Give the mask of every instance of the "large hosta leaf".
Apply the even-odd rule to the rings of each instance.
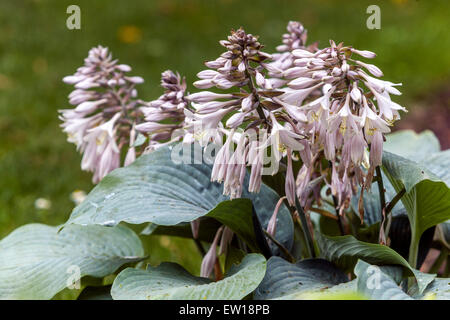
[[[146,235],[165,235],[181,237],[186,238],[191,238],[193,237],[191,224],[188,222],[184,222],[186,223],[181,223],[174,226],[164,226],[158,225],[151,223],[147,224],[145,228],[139,234]],[[202,241],[211,242],[213,241],[215,234],[222,224],[215,219],[206,217],[200,219],[200,227],[198,231],[198,239]]]
[[[450,149],[447,150],[427,155],[426,159],[418,162],[422,165],[427,169],[435,175],[444,182],[445,182],[447,186],[450,186]]]
[[[426,286],[422,293],[417,283],[406,293],[399,286],[401,278],[398,271],[395,267],[380,267],[371,265],[361,260],[359,260],[355,268],[355,273],[357,276],[357,291],[371,299],[378,300],[401,300],[424,299],[450,300],[450,279],[436,278]],[[418,276],[427,276],[423,273]]]
[[[133,231],[123,226],[111,228],[99,226],[86,226],[72,225],[68,226],[58,233],[59,227],[53,227],[40,224],[29,224],[17,229],[0,241],[0,299],[49,299],[68,285],[72,279],[77,279],[78,269],[80,276],[90,275],[96,277],[102,277],[112,273],[118,268],[124,264],[141,260],[144,254],[140,240]]]
[[[386,135],[386,141],[383,146],[383,149],[388,152],[393,153],[408,159],[419,161],[427,159],[430,154],[440,151],[440,144],[438,139],[429,129],[418,134],[411,130],[402,130]]]
[[[295,296],[296,299],[309,300],[367,300],[367,297],[361,293],[357,291],[356,286],[356,278],[354,280],[336,285],[320,291],[316,291],[309,293],[303,293]]]
[[[242,261],[240,265],[232,267],[224,279],[213,283],[210,279],[197,277],[193,276],[179,265],[172,263],[163,263],[157,267],[148,266],[147,270],[128,268],[122,271],[115,279],[111,292],[113,298],[117,300],[159,300],[166,299],[207,300],[219,300],[217,299],[229,300],[242,299],[254,290],[259,284],[264,276],[266,268],[266,261],[262,255],[258,254],[249,254]]]
[[[383,156],[383,170],[398,193],[404,187],[407,193],[402,197],[402,201],[407,211],[411,226],[413,242],[417,243],[425,230],[433,226],[446,221],[450,218],[450,185],[448,169],[450,162],[450,150],[428,156],[426,163],[420,164],[397,155],[385,152]]]
[[[331,237],[324,235],[318,235],[317,239],[320,252],[322,257],[335,263],[340,267],[348,271],[352,270],[358,259],[362,259],[372,264],[395,264],[403,266],[410,269],[408,262],[396,252],[387,246],[360,241],[351,236],[352,235]]]
[[[149,222],[159,225],[170,226],[192,221],[209,213],[217,219],[220,212],[225,213],[222,209],[220,203],[229,199],[222,194],[223,186],[210,180],[211,172],[211,166],[194,159],[202,159],[202,149],[194,148],[187,164],[174,162],[171,157],[174,146],[168,146],[146,155],[142,156],[129,166],[115,170],[106,177],[92,190],[83,203],[74,209],[68,223],[87,224],[114,225],[122,221],[134,224]],[[262,184],[260,194],[250,193],[244,189],[241,197],[251,199],[261,223],[265,229],[279,198],[275,191]],[[293,235],[293,223],[288,209],[283,205],[280,210],[277,221],[276,238],[289,249],[292,245]],[[237,220],[238,208],[242,203],[236,203],[237,208],[228,214]],[[249,174],[247,174],[244,183],[244,187],[248,185]],[[232,208],[232,204],[227,204],[228,208]]]
[[[392,277],[387,274],[380,268],[376,266],[373,266],[359,259],[354,271],[357,277],[357,291],[374,300],[412,300],[412,298],[403,291]]]
[[[426,287],[435,277],[435,275],[422,273],[416,269],[412,268],[404,258],[392,249],[387,246],[359,241],[350,235],[344,236],[331,237],[317,234],[319,248],[321,256],[326,259],[333,262],[341,268],[349,271],[352,270],[359,258],[371,264],[382,265],[399,265],[405,268],[410,274],[414,275],[418,284],[421,293]]]
[[[227,200],[220,203],[204,217],[209,217],[215,219],[202,219],[199,230],[198,239],[206,241],[212,241],[217,230],[223,223],[231,229],[247,243],[252,250],[258,250],[258,246],[254,234],[252,218],[252,202],[248,199],[235,199],[233,200]],[[143,234],[161,234],[185,237],[192,237],[191,225],[187,223],[181,223],[175,226],[167,226],[149,225],[143,232]]]
[[[414,286],[410,289],[408,293],[410,293],[414,298],[419,299],[447,300],[450,300],[450,278],[437,278],[428,285],[422,294],[418,292],[418,287]]]
[[[295,264],[290,263],[279,257],[271,257],[268,261],[266,274],[263,280],[255,292],[254,299],[295,299],[304,294],[308,294],[326,289],[341,283],[347,282],[348,278],[344,273],[327,260],[319,259],[308,259],[300,261]]]

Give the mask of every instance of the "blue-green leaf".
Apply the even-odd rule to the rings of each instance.
[[[120,300],[164,300],[169,299],[176,300],[180,299],[185,300],[231,300],[242,299],[253,291],[259,284],[264,276],[266,268],[266,261],[262,255],[258,254],[249,254],[242,260],[241,264],[232,267],[224,279],[214,282],[209,279],[205,278],[196,277],[192,275],[179,265],[172,263],[163,263],[157,267],[153,267],[149,266],[146,270],[129,268],[122,271],[116,278],[113,284],[111,292],[113,299]]]
[[[229,199],[222,194],[223,188],[221,184],[210,182],[211,166],[202,161],[202,150],[194,147],[192,153],[188,158],[188,163],[177,163],[172,160],[172,152],[176,146],[171,145],[142,156],[132,164],[124,168],[116,169],[103,179],[89,194],[83,203],[75,208],[66,224],[99,225],[115,225],[122,221],[133,224],[138,224],[149,222],[157,225],[170,226],[192,221],[198,218],[209,215],[220,220],[218,212],[223,205],[220,203]],[[273,190],[263,184],[259,194],[243,191],[242,198],[251,199],[262,226],[266,228],[279,197]],[[278,215],[276,233],[276,239],[289,249],[293,246],[293,224],[288,208],[283,204]],[[225,206],[229,209],[236,205],[231,214],[237,219],[238,209],[242,207],[241,202],[233,200]],[[247,187],[249,178],[248,173],[243,184]]]
[[[112,273],[124,264],[144,259],[143,247],[137,235],[131,230],[123,226],[111,228],[99,226],[87,226],[71,225],[58,232],[61,228],[38,224],[28,224],[17,229],[0,241],[0,299],[49,299],[82,276],[88,275],[96,277],[103,277]]]
[[[328,288],[348,281],[347,276],[330,262],[323,259],[308,259],[300,261],[294,264],[290,263],[279,257],[271,257],[268,261],[266,275],[254,294],[255,299],[298,299],[304,294],[311,294],[311,293],[324,290]]]

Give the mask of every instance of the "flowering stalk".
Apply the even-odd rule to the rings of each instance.
[[[197,75],[201,80],[194,82],[195,86],[200,89],[207,89],[214,87],[221,89],[239,88],[239,92],[220,94],[208,91],[192,94],[187,97],[196,111],[186,114],[187,129],[191,131],[191,136],[196,135],[192,132],[198,124],[207,129],[212,129],[221,133],[218,139],[221,143],[222,136],[226,136],[226,141],[223,147],[219,151],[215,160],[211,180],[220,182],[224,181],[224,193],[233,198],[241,197],[246,166],[251,166],[250,181],[248,188],[250,192],[258,192],[261,184],[264,156],[270,146],[277,163],[288,155],[288,167],[292,160],[291,153],[300,151],[304,149],[303,136],[297,132],[296,123],[306,119],[302,112],[280,101],[274,101],[274,97],[283,95],[283,91],[274,90],[278,79],[266,79],[264,75],[267,64],[263,63],[271,56],[261,51],[262,47],[255,36],[248,34],[242,29],[232,32],[228,39],[219,43],[228,50],[217,59],[206,63],[207,67],[212,68],[201,72]],[[290,171],[289,183],[286,187],[289,201],[293,204],[295,188],[292,187],[294,179]],[[204,137],[210,138],[203,133],[198,135],[202,143],[208,142]],[[230,115],[223,128],[221,121],[226,115]],[[275,174],[278,170],[278,163],[276,167],[271,173]],[[231,152],[236,144],[236,152]]]
[[[325,158],[331,162],[331,179],[330,184],[332,193],[337,199],[337,206],[340,216],[349,205],[350,198],[355,194],[357,185],[363,185],[366,189],[370,187],[375,168],[381,164],[383,135],[390,131],[389,127],[400,117],[398,110],[407,110],[391,100],[390,94],[398,95],[401,93],[394,87],[400,85],[377,79],[383,75],[378,67],[354,59],[352,55],[359,55],[366,58],[374,58],[375,54],[368,51],[362,51],[330,41],[331,46],[313,53],[307,50],[299,49],[293,51],[295,67],[289,70],[302,74],[287,84],[290,89],[304,90],[319,89],[324,93],[318,98],[301,106],[307,114],[308,123],[303,129],[312,137],[310,144],[313,154],[323,150]],[[370,145],[370,156],[367,155],[367,150]],[[363,171],[362,166],[367,167],[367,172]],[[309,179],[310,175],[305,175],[305,179]]]
[[[376,169],[376,175],[378,188],[379,192],[380,200],[380,204],[381,210],[385,209],[386,208],[385,191],[383,183],[383,180],[380,168],[380,166],[377,166]]]
[[[313,238],[306,219],[305,213],[301,205],[297,196],[295,198],[295,202],[297,215],[294,215],[294,221],[297,222],[301,229],[302,229],[307,241],[307,248],[309,257],[315,258],[316,254],[315,255],[315,250]]]
[[[177,73],[175,74],[172,70],[167,70],[161,74],[161,85],[165,90],[164,94],[157,99],[143,104],[140,110],[145,115],[145,121],[135,127],[139,131],[148,134],[150,138],[150,142],[147,151],[153,150],[181,139],[180,135],[174,136],[174,133],[178,132],[184,127],[185,115],[185,109],[189,108],[186,96],[186,81]]]
[[[277,53],[272,53],[272,61],[264,66],[268,71],[269,76],[273,77],[271,80],[272,87],[276,88],[280,88],[286,85],[289,81],[297,76],[301,75],[301,69],[295,66],[295,57],[292,52],[297,49],[303,49],[312,52],[317,51],[317,43],[312,45],[306,46],[307,36],[307,31],[302,24],[296,21],[290,21],[287,26],[287,33],[283,34],[282,39],[283,44],[276,47]]]
[[[90,50],[84,66],[80,67],[74,75],[65,77],[64,82],[75,86],[75,90],[69,95],[69,102],[77,107],[73,109],[60,110],[63,130],[68,134],[68,141],[76,144],[77,148],[83,155],[81,166],[83,170],[95,172],[92,179],[96,184],[109,172],[120,166],[120,151],[125,146],[129,146],[125,162],[125,166],[134,161],[136,153],[131,141],[135,135],[134,125],[140,119],[141,115],[137,109],[136,91],[135,85],[143,82],[142,77],[134,77],[125,75],[132,69],[127,65],[118,63],[112,57],[107,48],[99,46]]]

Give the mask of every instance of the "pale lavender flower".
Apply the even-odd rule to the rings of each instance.
[[[208,251],[203,258],[201,265],[201,269],[200,276],[203,277],[209,277],[213,271],[217,258],[217,246],[224,229],[224,225],[218,229],[218,230],[210,247]]]
[[[284,199],[286,199],[286,197],[281,197],[278,201],[276,205],[273,213],[268,223],[267,229],[267,233],[274,237],[276,232],[276,225],[278,213],[280,209]]]
[[[168,140],[172,142],[181,138],[180,135],[174,136],[174,132],[183,128],[185,124],[185,111],[188,107],[188,102],[186,99],[186,81],[177,73],[175,74],[172,70],[167,70],[161,74],[161,85],[165,90],[164,94],[157,99],[146,103],[140,109],[145,117],[144,122],[137,125],[135,130],[148,134],[150,142],[147,151],[153,150],[167,144]]]
[[[312,172],[314,168],[310,165],[303,164],[298,173],[296,180],[296,189],[297,195],[299,195],[300,202],[303,206],[305,205],[305,201],[304,201],[308,194],[308,190],[307,188],[309,183],[310,183],[312,175]]]
[[[185,128],[190,134],[183,140],[186,141],[196,137],[202,145],[207,142],[204,138],[212,135],[203,133],[209,130],[216,130],[221,133],[226,132],[226,141],[216,156],[210,180],[224,183],[224,194],[229,195],[231,199],[240,197],[243,189],[243,182],[247,166],[251,167],[250,179],[248,188],[249,192],[258,192],[260,188],[265,157],[269,154],[267,149],[271,148],[274,161],[280,162],[284,157],[292,157],[292,152],[302,152],[305,148],[304,135],[300,134],[297,128],[298,123],[308,121],[305,113],[298,107],[299,95],[305,99],[315,88],[301,92],[298,88],[274,90],[274,84],[265,78],[265,74],[275,70],[267,61],[271,56],[261,51],[262,46],[254,35],[247,34],[242,28],[231,33],[227,40],[219,42],[227,49],[217,60],[205,63],[209,69],[197,73],[200,80],[194,83],[197,88],[206,89],[214,87],[220,89],[239,88],[238,92],[218,93],[207,91],[191,94],[187,97],[195,111],[186,113]],[[304,37],[302,27],[295,23],[291,23],[289,29],[292,34],[285,42],[292,48],[303,47]],[[285,186],[290,194],[289,198],[293,204],[292,192],[295,191],[295,179],[290,176],[290,184]],[[224,117],[228,117],[224,127],[232,131],[221,130]],[[279,168],[277,164],[271,173],[275,174]],[[215,141],[222,139],[214,136]],[[289,94],[293,97],[288,99]]]
[[[130,145],[126,158],[126,166],[135,160],[136,154],[130,143],[134,124],[140,119],[141,115],[137,109],[136,91],[135,85],[143,82],[143,78],[126,75],[131,69],[128,65],[118,64],[118,60],[114,60],[106,47],[98,46],[90,50],[88,56],[84,61],[84,66],[80,67],[74,75],[65,77],[64,82],[75,86],[75,90],[69,94],[69,103],[77,107],[73,109],[60,110],[60,118],[63,122],[61,126],[68,135],[68,141],[76,144],[78,150],[83,154],[81,169],[93,172],[93,182],[97,183],[111,171],[120,166],[120,153],[123,146]]]
[[[134,162],[136,158],[136,149],[134,146],[135,141],[136,137],[136,132],[135,125],[133,125],[132,129],[131,127],[129,142],[129,147],[125,157],[124,164],[124,166],[127,166]]]
[[[300,128],[304,134],[314,138],[310,145],[314,153],[323,150],[326,158],[333,163],[331,185],[333,194],[338,198],[340,209],[348,205],[348,200],[356,189],[357,183],[370,187],[374,168],[381,164],[383,134],[390,131],[389,127],[396,120],[400,118],[399,111],[406,111],[404,108],[391,100],[390,94],[397,95],[401,93],[394,86],[402,85],[378,79],[384,73],[375,65],[362,62],[353,57],[352,53],[367,58],[372,58],[376,55],[369,51],[362,51],[330,41],[330,47],[312,52],[302,48],[291,51],[294,57],[293,67],[284,72],[298,76],[286,84],[293,92],[287,91],[277,98],[290,104],[301,105],[309,122]],[[319,89],[324,93],[321,97],[302,105],[303,101],[309,98]],[[361,169],[361,165],[369,166],[367,176]],[[366,163],[368,149],[370,144],[370,163]],[[306,167],[299,172],[306,177]],[[308,179],[300,179],[304,187]],[[368,181],[363,181],[365,175]]]
[[[295,201],[296,191],[295,180],[292,165],[292,154],[290,149],[288,149],[287,152],[287,169],[286,174],[285,189],[286,197],[288,201],[291,206],[295,206]]]
[[[272,128],[268,139],[264,145],[260,147],[268,147],[270,144],[272,147],[272,151],[275,157],[275,159],[279,160],[286,154],[290,154],[292,150],[300,151],[304,149],[304,145],[298,141],[304,138],[303,136],[297,133],[288,125],[281,125],[277,119],[274,113],[270,112],[269,114],[272,126]]]
[[[96,182],[100,181],[106,174],[120,166],[120,150],[116,143],[116,131],[115,126],[117,121],[121,115],[120,112],[114,115],[110,120],[100,125],[87,130],[87,133],[84,138],[85,145],[85,149],[81,149],[83,156],[81,166],[83,170],[94,172],[93,181]]]
[[[251,166],[250,172],[250,176],[248,190],[251,192],[259,193],[262,181],[262,176],[264,156],[264,150],[259,147],[265,143],[263,139],[262,143],[258,141],[251,141],[249,144],[249,150],[248,154],[247,165]]]
[[[234,234],[234,233],[229,227],[225,226],[221,237],[219,249],[219,255],[226,254],[233,238]]]
[[[191,221],[190,226],[191,224],[191,228],[192,234],[194,239],[197,239],[199,234],[200,226],[200,219],[196,219],[196,220]]]
[[[290,81],[288,80],[302,75],[302,70],[294,68],[294,62],[295,58],[292,53],[293,50],[302,49],[314,51],[316,46],[313,46],[306,47],[307,35],[307,31],[301,23],[296,21],[290,21],[287,26],[288,33],[283,34],[282,39],[283,44],[276,47],[277,53],[272,54],[272,61],[264,66],[268,71],[268,75],[273,78],[265,80],[270,83],[272,88],[280,88]]]

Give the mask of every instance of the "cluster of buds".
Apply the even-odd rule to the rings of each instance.
[[[167,70],[161,74],[161,85],[166,91],[156,100],[146,103],[140,109],[145,117],[145,121],[135,127],[137,130],[150,135],[150,141],[147,150],[150,151],[179,139],[182,135],[176,136],[175,131],[184,128],[185,109],[188,109],[188,103],[186,99],[186,82],[184,78],[182,80],[178,72],[176,75],[172,70]]]
[[[216,87],[220,89],[228,89],[234,87],[242,87],[248,84],[249,80],[249,65],[250,61],[260,62],[271,56],[259,50],[262,48],[257,38],[251,34],[248,34],[241,28],[236,31],[232,31],[231,35],[225,40],[220,41],[220,44],[227,49],[220,57],[213,61],[205,63],[207,67],[214,70],[204,70],[197,75],[201,79],[193,84],[200,89],[207,89],[212,87]]]
[[[407,111],[404,108],[391,100],[390,94],[397,95],[401,94],[394,86],[402,85],[377,79],[383,75],[379,68],[374,65],[365,63],[355,59],[354,54],[367,58],[375,58],[375,53],[368,51],[362,51],[330,41],[331,46],[327,48],[313,52],[301,49],[297,49],[292,52],[296,58],[292,72],[298,75],[294,80],[290,81],[287,85],[293,92],[314,89],[322,90],[322,95],[309,103],[303,104],[301,108],[306,112],[308,122],[301,130],[311,137],[310,144],[313,155],[323,151],[325,158],[330,161],[332,171],[331,178],[331,187],[332,193],[338,200],[338,205],[341,212],[346,208],[351,197],[356,191],[357,185],[363,185],[370,188],[375,167],[381,165],[383,134],[390,131],[389,127],[395,120],[400,119],[399,110]],[[305,163],[298,178],[298,186],[306,186],[308,181],[312,176],[313,163]],[[304,191],[300,187],[299,194]],[[370,155],[366,152],[370,149]]]
[[[269,76],[274,77],[271,81],[273,87],[278,88],[284,86],[291,79],[295,78],[297,69],[295,67],[294,61],[296,60],[292,52],[297,49],[304,49],[313,52],[317,51],[317,43],[307,46],[306,47],[307,35],[307,31],[302,24],[296,21],[289,21],[287,28],[287,33],[283,34],[282,39],[283,44],[276,47],[277,53],[272,54],[272,61],[265,66],[268,71]],[[290,70],[287,73],[286,70]]]
[[[111,171],[120,166],[121,150],[124,146],[129,146],[124,162],[125,166],[135,160],[136,152],[133,146],[135,135],[135,122],[140,117],[137,107],[136,92],[135,85],[144,82],[141,77],[126,76],[127,72],[131,71],[130,65],[118,64],[118,60],[113,60],[107,48],[99,46],[90,50],[84,66],[80,67],[75,74],[64,78],[64,82],[75,86],[75,90],[69,94],[69,103],[77,107],[70,109],[60,110],[63,130],[68,134],[68,141],[76,144],[78,150],[83,154],[81,166],[83,170],[94,172],[92,182],[97,183]]]

